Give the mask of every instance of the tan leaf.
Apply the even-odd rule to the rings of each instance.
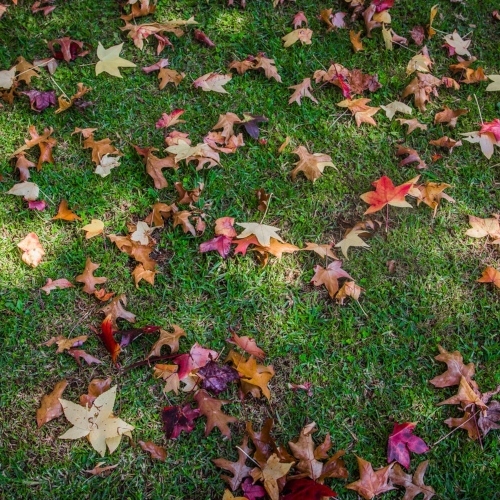
[[[186,336],[185,331],[177,325],[173,324],[171,328],[173,329],[173,333],[166,330],[160,329],[160,336],[157,342],[153,346],[151,351],[147,357],[157,356],[161,356],[161,350],[162,346],[167,345],[170,347],[172,354],[178,352],[179,348],[179,339]]]
[[[82,274],[78,275],[75,279],[75,281],[86,284],[82,290],[86,293],[90,294],[94,293],[96,284],[102,284],[107,282],[107,278],[103,277],[94,277],[93,275],[94,271],[98,269],[101,265],[92,263],[90,258],[87,256],[85,268]]]
[[[449,352],[445,350],[442,346],[438,345],[438,347],[440,354],[434,357],[435,360],[447,363],[447,370],[442,374],[428,381],[436,387],[441,388],[457,385],[459,385],[461,378],[463,377],[470,382],[474,376],[475,368],[473,363],[469,363],[468,365],[464,365],[462,356],[459,351]]]
[[[74,287],[74,285],[68,281],[69,280],[63,278],[55,280],[53,280],[49,278],[47,278],[47,282],[44,286],[39,289],[42,290],[48,295],[52,291],[56,289],[66,289],[64,288]]]
[[[160,80],[159,86],[159,90],[161,90],[170,83],[172,83],[177,87],[180,83],[185,77],[185,73],[182,72],[180,73],[172,69],[165,68],[161,68],[158,74],[158,80]]]
[[[262,246],[266,247],[270,246],[271,242],[271,237],[279,241],[284,242],[277,233],[277,232],[281,230],[275,227],[257,223],[235,223],[239,226],[244,228],[244,231],[236,237],[239,239],[245,238],[246,236],[255,235],[258,241]]]
[[[413,476],[405,473],[399,464],[395,465],[390,474],[390,479],[394,485],[405,487],[405,500],[413,500],[420,494],[424,495],[423,500],[430,500],[435,494],[435,490],[430,486],[425,485],[423,477],[425,473],[429,463],[427,460],[419,464]]]
[[[384,110],[388,119],[390,120],[394,117],[395,113],[399,112],[405,114],[412,114],[412,108],[405,104],[399,101],[394,101],[386,106],[382,105],[379,107]]]
[[[100,462],[96,464],[96,465],[93,469],[89,470],[84,470],[84,472],[86,472],[94,476],[105,475],[109,474],[110,472],[118,466],[118,464],[103,467],[104,462]]]
[[[25,200],[32,201],[37,199],[39,195],[39,188],[37,184],[30,182],[22,182],[14,185],[6,194],[11,194],[17,196],[23,196]]]
[[[408,127],[406,134],[406,135],[410,135],[415,129],[427,130],[427,125],[425,124],[420,123],[417,118],[411,119],[402,119],[400,118],[396,120],[402,125],[407,125]]]
[[[496,244],[500,244],[500,228],[499,219],[495,217],[491,218],[483,219],[473,216],[469,216],[469,223],[472,228],[467,230],[466,235],[476,238],[481,238],[487,236],[489,236],[494,239],[491,243]]]
[[[417,205],[423,202],[431,208],[434,209],[434,218],[440,203],[441,199],[445,198],[448,202],[455,203],[455,200],[442,191],[447,188],[452,186],[448,184],[442,183],[427,182],[424,184],[413,187],[419,191],[420,191],[420,195],[417,199]],[[415,193],[409,193],[413,196]]]
[[[40,427],[46,423],[62,415],[63,413],[63,409],[59,401],[68,383],[65,379],[56,384],[52,392],[43,396],[41,400],[40,408],[37,409],[36,414],[38,427]]]
[[[45,253],[35,232],[31,232],[20,242],[16,245],[24,252],[21,257],[23,261],[28,265],[32,267],[37,267],[40,263]]]
[[[360,52],[358,51],[364,50],[363,45],[361,39],[361,35],[362,31],[357,32],[357,34],[354,30],[350,30],[349,34],[351,43],[355,52]]]
[[[370,500],[376,496],[385,492],[395,489],[389,481],[389,476],[394,463],[376,471],[374,471],[371,464],[360,457],[356,456],[361,478],[357,481],[346,485],[346,488],[356,491],[360,495],[367,500]]]
[[[194,395],[194,399],[198,404],[200,414],[205,416],[207,419],[205,430],[205,436],[208,436],[215,426],[219,429],[224,437],[230,438],[231,434],[228,424],[239,421],[237,418],[227,415],[220,409],[222,405],[230,403],[230,401],[220,400],[216,398],[212,398],[205,390],[200,390]]]
[[[89,239],[98,235],[102,233],[104,229],[104,224],[101,220],[92,219],[91,223],[86,225],[80,229],[86,231],[86,236],[85,234],[86,239]]]
[[[224,75],[219,74],[215,73],[208,73],[196,79],[193,83],[194,88],[200,88],[204,91],[212,91],[220,93],[227,94],[228,92],[222,87],[231,80],[232,76],[230,74]]]
[[[284,47],[286,48],[290,46],[299,41],[304,45],[305,44],[309,45],[312,43],[311,39],[313,31],[307,28],[300,28],[293,31],[282,37],[282,39],[284,42]]]
[[[142,279],[154,286],[154,281],[156,272],[151,270],[144,269],[143,264],[138,264],[132,273],[134,280],[136,288],[139,288],[139,284]]]
[[[170,391],[174,391],[176,395],[178,394],[180,383],[179,377],[177,372],[179,368],[178,365],[174,365],[156,364],[153,369],[154,371],[153,376],[156,378],[162,378],[166,383],[163,390],[165,394],[169,393]]]
[[[373,118],[372,117],[373,115],[377,113],[380,109],[379,107],[371,107],[367,110],[358,112],[354,115],[356,123],[358,127],[363,123],[366,123],[370,125],[377,126],[377,124]]]
[[[293,152],[299,157],[299,161],[295,164],[296,166],[291,173],[292,180],[294,180],[299,172],[303,172],[306,178],[314,182],[321,176],[325,167],[329,166],[334,167],[330,156],[325,154],[317,153],[311,154],[304,146],[300,146]]]
[[[105,314],[106,317],[110,316],[113,326],[113,330],[119,330],[116,321],[119,317],[131,323],[135,323],[136,319],[134,314],[124,309],[127,304],[127,299],[125,294],[121,294],[113,299],[111,303],[107,305],[100,310]]]
[[[346,278],[353,279],[348,273],[341,268],[342,262],[340,261],[335,261],[328,265],[326,269],[318,265],[314,268],[315,274],[311,280],[312,283],[316,286],[325,285],[331,298],[335,296],[339,288],[338,278]]]
[[[239,457],[237,462],[231,462],[228,460],[223,458],[213,459],[213,463],[218,467],[228,471],[234,476],[232,477],[223,474],[221,477],[230,487],[232,491],[238,490],[244,478],[250,476],[251,468],[246,465],[246,461],[252,452],[252,451],[248,446],[248,436],[245,434],[242,444],[237,448],[238,456]]]
[[[133,63],[118,56],[123,48],[123,43],[111,47],[106,49],[102,46],[101,42],[98,42],[97,55],[99,60],[95,67],[95,72],[98,76],[101,72],[106,72],[112,76],[123,78],[118,67],[134,67],[137,66]]]
[[[251,471],[251,475],[254,481],[260,480],[264,482],[264,487],[271,500],[279,500],[279,490],[277,482],[279,479],[286,475],[294,463],[281,463],[280,460],[276,454],[272,454],[262,468],[255,468]]]
[[[307,97],[315,103],[319,103],[309,91],[312,90],[311,83],[311,78],[305,78],[302,82],[296,85],[287,87],[295,90],[288,102],[288,104],[295,102],[300,106],[302,97]]]
[[[347,254],[350,247],[364,247],[369,248],[369,246],[364,240],[360,238],[360,235],[367,234],[367,230],[357,230],[353,229],[345,234],[344,238],[340,242],[335,245],[336,248],[340,248],[344,256],[348,259],[348,255]]]
[[[30,85],[32,77],[38,77],[40,69],[33,65],[24,59],[25,58],[21,56],[16,59],[16,69],[17,73],[20,73],[16,77],[18,81],[23,81],[27,84]]]
[[[318,244],[314,243],[306,242],[306,247],[299,250],[306,251],[313,251],[319,255],[323,258],[328,257],[338,261],[338,258],[331,249],[333,244]]]
[[[488,91],[500,91],[500,75],[487,75],[487,79],[488,78],[492,81],[485,90]]]
[[[468,113],[468,109],[461,109],[453,110],[445,106],[443,111],[436,114],[434,120],[434,124],[441,123],[448,123],[451,129],[456,126],[459,115],[460,116]]]

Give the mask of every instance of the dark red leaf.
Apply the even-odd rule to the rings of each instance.
[[[29,91],[21,91],[20,93],[28,96],[29,97],[31,109],[37,112],[40,112],[50,106],[56,106],[56,94],[54,90],[48,91],[43,91],[31,90]]]
[[[266,494],[264,487],[258,484],[253,484],[253,480],[248,477],[242,482],[241,487],[243,491],[245,497],[249,500],[257,500],[263,498],[265,498]]]
[[[55,39],[49,42],[48,43],[48,47],[51,52],[56,60],[64,60],[67,62],[73,61],[78,57],[82,57],[88,54],[89,50],[83,51],[84,42],[73,40],[68,37],[62,37],[64,38]]]
[[[291,480],[287,482],[283,490],[283,495],[280,500],[320,500],[324,497],[331,497],[336,498],[336,493],[325,485],[320,484],[308,478],[301,478],[303,479]]]
[[[188,404],[183,407],[179,406],[175,406],[165,407],[162,412],[163,429],[168,440],[169,439],[174,439],[178,437],[183,430],[188,433],[193,430],[195,425],[194,420],[200,416],[200,409],[194,409]]]
[[[240,377],[238,371],[228,365],[218,365],[215,361],[210,361],[196,373],[202,378],[201,388],[207,389],[216,395],[226,390],[229,383],[239,380]]]
[[[134,339],[143,334],[159,333],[161,327],[150,325],[141,328],[137,328],[126,330],[121,330],[114,332],[114,335],[121,335],[120,343],[120,347],[124,347],[130,344]]]
[[[108,352],[110,353],[112,358],[112,362],[117,366],[117,361],[121,348],[114,338],[113,333],[113,324],[111,316],[107,316],[103,321],[101,325],[101,333],[97,332],[97,334],[103,343]]]
[[[392,8],[394,4],[394,0],[373,0],[372,5],[376,5],[376,12],[380,12]]]
[[[388,462],[396,461],[406,468],[410,469],[410,456],[409,451],[419,454],[427,452],[429,448],[425,442],[420,438],[413,435],[413,430],[417,427],[415,423],[406,422],[401,424],[395,424],[393,431],[388,440]]]
[[[228,237],[224,235],[220,235],[210,240],[200,244],[199,251],[203,253],[210,251],[217,251],[223,258],[227,258],[230,252],[233,239]]]
[[[258,123],[268,122],[268,118],[264,116],[258,115],[253,115],[244,113],[244,120],[238,124],[243,126],[248,134],[254,139],[258,139],[260,131]]]
[[[215,47],[215,45],[206,34],[201,31],[202,30],[195,29],[194,32],[194,38],[201,43],[205,44],[209,47]]]

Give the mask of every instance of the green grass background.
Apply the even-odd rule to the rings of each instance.
[[[378,127],[356,127],[353,119],[334,104],[342,99],[338,88],[326,86],[314,91],[319,106],[306,99],[301,106],[287,104],[291,91],[287,89],[333,61],[377,75],[383,87],[371,96],[374,106],[398,100],[411,78],[404,71],[417,46],[385,51],[379,29],[361,52],[353,54],[347,29],[329,33],[316,17],[322,8],[347,11],[345,2],[296,1],[273,9],[271,0],[249,0],[246,10],[226,7],[224,1],[159,0],[155,20],[195,17],[201,29],[218,45],[212,50],[193,41],[191,30],[163,52],[173,68],[188,75],[178,88],[158,90],[156,76],[139,71],[158,60],[152,39],[139,51],[122,31],[117,2],[109,0],[57,2],[57,9],[46,18],[30,13],[31,2],[21,0],[0,19],[0,69],[9,69],[20,54],[29,60],[50,56],[45,42],[65,35],[92,45],[91,55],[60,65],[52,80],[46,73],[32,82],[37,90],[63,89],[70,96],[80,81],[94,89],[87,97],[97,104],[82,114],[73,109],[56,116],[51,108],[38,115],[31,111],[24,95],[0,110],[0,169],[4,193],[18,180],[8,156],[27,138],[27,126],[54,127],[56,164],[31,173],[49,207],[45,212],[29,211],[18,197],[0,197],[0,331],[0,493],[6,498],[123,498],[220,499],[225,486],[211,460],[218,457],[235,458],[247,419],[258,428],[269,415],[275,419],[275,438],[283,445],[298,435],[302,426],[313,419],[319,425],[318,440],[330,431],[336,449],[348,449],[346,460],[352,482],[359,478],[354,453],[380,467],[386,464],[386,442],[394,422],[417,421],[417,433],[431,445],[450,431],[442,420],[459,414],[457,408],[435,405],[452,394],[452,389],[437,390],[427,382],[446,367],[434,361],[438,343],[476,364],[479,387],[485,392],[499,385],[499,291],[475,282],[486,265],[499,266],[498,249],[465,236],[469,213],[484,218],[500,209],[498,153],[487,161],[476,145],[465,143],[435,164],[429,160],[435,149],[428,140],[479,129],[481,119],[474,98],[476,94],[484,122],[499,117],[499,93],[485,93],[486,84],[464,85],[458,92],[441,88],[424,114],[415,109],[412,115],[428,125],[428,132],[416,131],[407,138],[401,125],[377,113]],[[180,343],[185,353],[194,342],[227,353],[228,327],[240,324],[242,333],[256,338],[276,370],[271,401],[249,399],[240,404],[235,390],[222,395],[231,401],[225,410],[240,419],[230,440],[223,440],[217,430],[205,439],[201,420],[193,433],[167,443],[167,463],[154,462],[137,446],[124,442],[104,463],[119,465],[108,478],[90,477],[83,472],[101,460],[86,441],[58,441],[69,425],[63,417],[37,429],[34,415],[41,399],[62,377],[70,381],[64,398],[76,401],[92,378],[111,375],[119,388],[116,413],[135,427],[134,438],[164,443],[159,413],[164,405],[181,403],[187,396],[163,396],[161,385],[145,367],[121,375],[112,368],[102,344],[92,335],[83,347],[105,363],[78,368],[73,359],[39,345],[53,336],[85,335],[103,319],[96,301],[81,292],[80,286],[46,295],[39,290],[48,277],[72,279],[82,272],[87,256],[102,266],[96,274],[108,277],[109,288],[128,297],[128,309],[137,314],[138,324],[181,325],[189,336]],[[370,250],[353,249],[343,266],[365,290],[358,304],[335,305],[325,290],[311,285],[314,265],[325,265],[318,256],[301,252],[258,268],[251,255],[223,260],[216,254],[198,254],[198,244],[211,237],[213,220],[230,215],[240,222],[261,221],[253,191],[262,187],[274,194],[265,222],[280,228],[284,240],[294,243],[340,241],[345,229],[360,219],[367,206],[358,198],[384,173],[398,184],[416,175],[414,168],[398,168],[394,150],[399,141],[418,150],[430,166],[422,172],[422,180],[448,182],[457,204],[442,203],[434,220],[430,208],[390,209],[389,232],[380,231],[369,241]],[[87,224],[93,217],[105,221],[106,233],[126,234],[126,223],[143,219],[156,201],[173,202],[177,196],[172,184],[180,179],[189,187],[205,182],[201,205],[207,203],[208,230],[200,239],[168,226],[156,233],[159,270],[154,288],[144,283],[136,290],[130,273],[135,265],[106,238],[85,239],[80,224],[50,220],[63,197]],[[270,119],[262,128],[263,145],[247,137],[245,146],[232,155],[221,155],[221,166],[196,172],[194,164],[165,172],[170,187],[156,191],[132,145],[163,147],[162,133],[153,127],[160,114],[183,107],[186,123],[179,126],[196,144],[225,112],[263,114]],[[458,430],[424,456],[431,461],[425,478],[442,499],[497,499],[500,479],[499,433],[491,432],[480,446]],[[491,17],[495,1],[440,1],[435,27],[446,34],[456,29],[473,40],[470,48],[487,74],[499,74],[500,24]],[[198,92],[190,83],[207,72],[225,72],[229,62],[261,51],[275,59],[282,85],[257,72],[233,76],[226,95]],[[104,179],[94,174],[89,150],[83,150],[78,136],[70,136],[75,127],[97,127],[96,139],[109,137],[124,154],[121,166]],[[302,177],[292,184],[289,174],[296,160],[291,148],[300,145],[331,155],[337,169],[328,168],[314,185]],[[98,41],[106,47],[125,41],[122,57],[137,63],[137,69],[122,69],[123,80],[93,73]],[[432,1],[397,2],[391,12],[395,31],[405,37],[414,25],[426,25]],[[314,32],[312,45],[282,48],[281,37],[291,30],[291,18],[303,9]],[[31,230],[37,233],[47,254],[35,270],[22,263],[16,244]],[[433,123],[433,116],[445,105],[470,109],[454,130]],[[444,76],[451,61],[442,48],[441,32],[428,42],[436,76]],[[120,359],[125,366],[147,355],[154,339],[144,336],[127,348]],[[287,382],[313,382],[314,396],[288,391]],[[343,500],[357,497],[336,479],[330,483]],[[287,135],[293,140],[280,157],[276,151]],[[385,264],[395,259],[396,272],[390,275]],[[388,499],[403,498],[400,490],[384,495]],[[383,211],[373,217],[385,223]],[[413,468],[422,457],[412,456]]]

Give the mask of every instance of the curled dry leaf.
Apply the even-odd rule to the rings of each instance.
[[[195,88],[200,88],[205,92],[209,91],[213,91],[219,93],[225,94],[229,93],[222,87],[231,80],[232,76],[230,74],[224,75],[219,74],[215,73],[208,73],[198,78],[192,83]]]
[[[430,380],[429,382],[436,387],[441,388],[459,385],[461,378],[464,377],[467,381],[471,381],[475,373],[475,367],[473,363],[469,363],[468,365],[464,365],[462,356],[459,351],[449,352],[441,346],[438,345],[439,354],[433,358],[447,364],[447,370],[442,374]]]
[[[417,118],[413,119],[397,119],[398,122],[402,125],[407,125],[408,127],[406,134],[406,135],[410,135],[415,129],[427,130],[427,126],[428,125],[420,123]]]
[[[265,489],[271,500],[279,500],[279,493],[278,480],[287,474],[290,469],[294,464],[293,462],[289,463],[281,463],[280,460],[276,454],[272,454],[268,459],[266,463],[259,467],[254,468],[251,472],[251,476],[255,482],[259,480],[263,482]]]
[[[390,479],[392,483],[398,486],[404,487],[406,491],[404,498],[407,500],[414,500],[418,495],[422,494],[424,495],[422,500],[429,500],[436,494],[434,489],[431,486],[425,485],[423,477],[425,473],[429,463],[427,460],[419,464],[413,475],[413,477],[409,474],[404,473],[404,472],[399,464],[395,465],[390,474]]]
[[[151,441],[147,441],[145,442],[140,440],[138,443],[141,448],[145,451],[149,453],[152,459],[158,460],[164,462],[166,461],[167,454],[166,450],[162,447],[158,446]]]
[[[297,85],[291,86],[287,88],[296,89],[288,101],[288,104],[295,102],[300,106],[301,104],[301,98],[306,97],[310,99],[317,104],[318,102],[310,92],[312,90],[311,83],[311,78],[305,78],[302,82]]]
[[[231,338],[226,340],[226,341],[239,347],[248,354],[252,355],[261,360],[265,358],[265,352],[258,347],[254,339],[247,336],[238,336],[234,330],[230,330],[231,334]]]
[[[315,274],[311,280],[314,286],[318,286],[325,285],[331,298],[334,298],[339,289],[339,285],[338,278],[344,278],[353,279],[348,273],[341,268],[342,264],[342,261],[336,261],[329,264],[326,269],[318,265],[314,267]]]
[[[131,323],[135,323],[136,319],[135,315],[129,311],[124,308],[127,304],[127,299],[125,294],[121,294],[113,299],[111,303],[100,310],[105,314],[107,318],[109,317],[112,324],[114,330],[118,330],[116,322],[117,318],[122,318]]]
[[[312,43],[311,36],[312,38],[313,31],[307,28],[300,28],[293,31],[282,37],[282,39],[284,42],[284,47],[286,48],[290,46],[299,41],[303,44],[309,45]]]
[[[165,345],[169,346],[172,354],[178,352],[179,348],[179,341],[181,337],[185,337],[186,335],[185,331],[177,325],[171,325],[172,332],[166,330],[160,329],[160,337],[153,346],[150,352],[147,357],[157,356],[161,356],[161,348]]]
[[[67,380],[62,380],[56,384],[52,392],[43,396],[41,400],[41,404],[36,413],[37,424],[39,428],[46,423],[62,415],[63,413],[63,409],[59,400],[68,384]]]
[[[395,489],[390,482],[389,477],[394,464],[394,463],[376,471],[373,470],[371,463],[365,460],[360,457],[356,456],[360,473],[360,479],[347,485],[346,488],[355,491],[365,499],[370,500],[374,498],[375,496],[391,490]]]
[[[28,265],[32,267],[37,267],[40,263],[45,253],[40,243],[38,236],[33,232],[31,232],[20,242],[16,245],[21,249],[23,253],[21,257],[23,261]]]
[[[238,462],[232,462],[224,458],[212,459],[213,463],[218,467],[230,472],[233,476],[222,475],[221,477],[230,487],[232,491],[238,490],[244,478],[249,476],[252,469],[245,464],[252,451],[248,445],[248,436],[245,434],[242,444],[237,448],[238,456]]]
[[[491,283],[498,288],[500,288],[500,271],[499,271],[494,268],[490,266],[487,266],[483,271],[482,275],[479,279],[475,280],[478,282],[485,283]]]
[[[295,164],[296,166],[291,173],[292,180],[294,180],[299,172],[303,172],[306,178],[314,182],[320,177],[327,166],[335,168],[331,158],[329,155],[318,153],[311,154],[304,146],[300,146],[293,152],[299,157],[299,161]]]
[[[398,145],[396,152],[396,156],[401,156],[408,155],[398,163],[398,166],[405,166],[415,162],[419,164],[414,167],[418,169],[423,169],[428,168],[426,164],[420,157],[417,151],[411,148],[401,147],[403,146]]]
[[[381,104],[380,108],[384,110],[388,119],[390,120],[394,117],[395,113],[399,112],[405,114],[412,114],[412,108],[405,104],[399,101],[394,101],[389,104],[385,106]]]
[[[361,35],[362,31],[357,32],[357,34],[354,30],[350,30],[349,35],[351,44],[352,44],[355,53],[365,49],[364,48],[361,39]]]
[[[456,126],[458,118],[463,115],[468,113],[468,109],[461,109],[453,110],[445,106],[443,110],[435,115],[434,124],[441,123],[447,123],[452,129]]]

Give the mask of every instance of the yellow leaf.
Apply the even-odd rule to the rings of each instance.
[[[95,67],[96,76],[103,72],[106,72],[111,75],[116,77],[123,78],[118,68],[121,67],[133,67],[137,66],[133,63],[118,56],[123,48],[123,43],[111,47],[107,49],[104,48],[100,42],[98,44],[97,54],[99,61]]]
[[[92,219],[91,223],[86,225],[81,229],[85,231],[86,231],[86,239],[89,239],[102,233],[104,228],[104,224],[101,220]]]

